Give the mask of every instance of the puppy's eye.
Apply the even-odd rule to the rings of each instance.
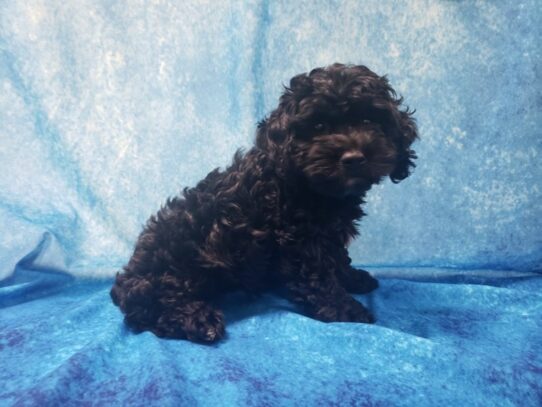
[[[327,130],[327,126],[323,123],[318,123],[313,126],[314,130],[318,132],[323,132]]]

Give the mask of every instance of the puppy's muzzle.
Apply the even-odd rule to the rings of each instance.
[[[361,151],[349,151],[344,153],[340,160],[340,162],[345,171],[347,175],[354,175],[359,174],[362,170],[366,162],[366,158]]]

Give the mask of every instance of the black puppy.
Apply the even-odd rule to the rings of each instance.
[[[230,167],[223,171],[215,169],[194,188],[185,188],[181,197],[170,199],[156,215],[151,217],[138,239],[133,256],[118,276],[111,291],[112,300],[122,309],[127,324],[138,331],[149,330],[159,336],[209,342],[221,338],[225,332],[223,314],[213,304],[213,299],[229,290],[242,289],[253,293],[277,286],[283,287],[292,301],[302,305],[308,315],[322,321],[374,322],[373,316],[347,292],[367,293],[379,285],[367,272],[351,268],[346,246],[357,233],[357,223],[364,214],[360,206],[367,191],[387,176],[396,183],[408,176],[416,155],[410,147],[417,137],[416,125],[408,108],[401,109],[402,98],[398,98],[385,77],[380,77],[364,66],[336,64],[293,77],[281,98],[278,108],[259,124],[255,144],[247,153],[237,152]]]

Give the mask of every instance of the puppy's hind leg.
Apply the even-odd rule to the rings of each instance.
[[[337,264],[336,275],[341,284],[349,293],[362,294],[368,293],[376,289],[379,285],[378,281],[365,270],[357,269],[351,266],[351,260],[347,252],[346,248],[342,248]]]
[[[192,301],[181,303],[173,303],[163,308],[162,312],[155,325],[150,330],[160,337],[186,339],[197,342],[213,342],[222,338],[225,333],[224,317],[222,312],[205,301]]]
[[[183,288],[187,285],[194,285],[170,275],[165,275],[158,278],[154,277],[119,274],[111,292],[114,303],[119,306],[125,315],[125,323],[136,331],[143,331],[148,330],[160,337],[179,339],[186,339],[198,342],[212,342],[220,339],[225,335],[224,318],[222,312],[194,293],[188,293]],[[200,284],[197,288],[204,289]]]

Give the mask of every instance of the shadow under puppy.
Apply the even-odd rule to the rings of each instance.
[[[160,211],[149,219],[136,244],[134,253],[122,273],[118,273],[110,295],[125,315],[125,322],[136,331],[149,330],[161,337],[178,338],[207,342],[218,340],[225,335],[224,314],[212,304],[214,299],[228,291],[240,289],[255,293],[274,287],[282,287],[290,300],[301,305],[308,315],[322,321],[375,322],[371,313],[348,293],[367,293],[379,285],[366,271],[353,269],[346,247],[351,239],[357,235],[357,223],[364,214],[360,206],[367,191],[388,176],[394,183],[406,178],[414,165],[415,153],[410,147],[417,137],[416,125],[408,108],[401,108],[402,98],[398,97],[385,77],[380,77],[364,66],[335,64],[295,76],[285,90],[276,109],[258,125],[255,146],[246,152],[238,151],[227,170],[215,169],[193,188],[185,188],[181,196],[170,199]]]

